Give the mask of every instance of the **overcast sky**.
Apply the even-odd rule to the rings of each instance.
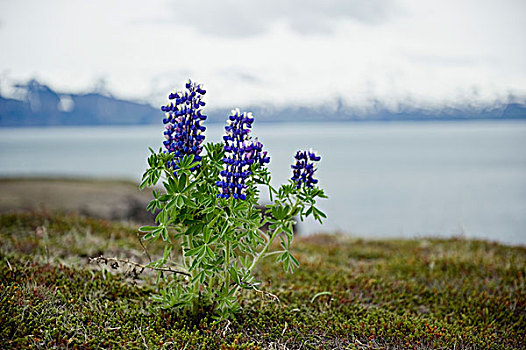
[[[202,0],[198,1],[138,0],[113,1],[105,0],[35,0],[0,0],[0,73],[2,93],[8,95],[10,82],[36,78],[62,92],[89,92],[102,78],[115,96],[148,101],[155,105],[162,103],[170,90],[180,89],[187,77],[205,84],[210,93],[207,97],[210,107],[242,107],[254,104],[285,105],[289,104],[316,105],[331,103],[341,98],[348,106],[367,108],[376,98],[395,110],[400,102],[420,107],[492,103],[511,94],[526,96],[526,0],[449,0],[433,1],[411,0]]]

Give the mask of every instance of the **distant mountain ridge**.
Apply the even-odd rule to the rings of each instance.
[[[99,125],[113,125],[148,124],[153,122],[158,111],[149,105],[117,99],[111,96],[107,96],[96,92],[83,94],[58,94],[47,86],[33,80],[24,85],[17,86],[27,91],[23,100],[8,99],[0,96],[0,126],[50,126]]]
[[[110,95],[97,92],[82,94],[60,94],[35,80],[31,80],[26,84],[16,86],[25,92],[23,98],[19,100],[0,96],[0,127],[58,126],[105,125],[139,125],[159,123],[162,118],[162,112],[148,104],[118,99]],[[253,111],[260,121],[271,122],[302,121],[352,121],[441,120],[492,119],[526,119],[526,100],[521,103],[505,103],[484,109],[464,108],[445,108],[433,110],[416,109],[409,106],[401,108],[396,112],[391,111],[377,101],[371,112],[361,112],[345,107],[341,101],[333,108],[319,107],[315,108],[296,106],[283,108],[263,107],[256,106],[246,109]],[[231,109],[206,109],[210,122],[223,122]]]

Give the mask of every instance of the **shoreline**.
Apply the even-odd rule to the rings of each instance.
[[[154,223],[154,215],[146,211],[146,206],[152,198],[151,189],[139,190],[139,184],[133,181],[121,178],[107,178],[64,176],[20,176],[18,177],[0,177],[0,214],[22,212],[31,212],[36,214],[46,212],[78,215],[91,218],[134,223],[145,225]],[[305,237],[313,236],[336,235],[359,241],[414,241],[425,240],[436,241],[461,240],[494,244],[511,247],[520,247],[525,248],[526,244],[510,244],[496,240],[458,235],[443,236],[437,235],[393,236],[362,235],[336,230],[321,231],[308,234],[302,234],[302,228],[307,222],[298,222],[299,231],[298,235]]]
[[[69,214],[77,214],[95,218],[117,221],[132,221],[142,223],[149,223],[153,221],[153,216],[145,209],[152,196],[149,190],[140,191],[137,184],[131,181],[120,179],[107,179],[64,177],[22,177],[18,178],[10,177],[8,178],[0,178],[0,213],[19,211],[42,211],[63,212]]]

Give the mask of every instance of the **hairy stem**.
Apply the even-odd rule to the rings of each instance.
[[[262,250],[254,257],[254,259],[252,263],[248,269],[249,272],[252,272],[252,269],[256,266],[260,259],[264,257],[270,246],[274,240],[277,235],[283,231],[279,231],[275,230],[272,234]]]
[[[225,275],[225,291],[228,291],[228,289],[230,285],[230,275],[229,271],[230,261],[230,251],[231,247],[230,245],[230,241],[227,239],[226,245],[224,273]]]

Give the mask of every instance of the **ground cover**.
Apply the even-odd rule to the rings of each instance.
[[[287,274],[269,257],[257,270],[261,290],[279,296],[279,303],[267,294],[246,292],[242,296],[243,311],[234,320],[217,322],[204,312],[197,319],[177,310],[159,310],[151,298],[155,276],[154,272],[132,270],[126,264],[110,265],[89,263],[89,257],[103,256],[127,259],[140,263],[148,263],[148,257],[139,243],[135,225],[73,215],[44,212],[0,214],[0,343],[7,348],[91,348],[256,349],[409,349],[447,348],[464,349],[490,348],[495,349],[526,348],[526,248],[505,246],[495,243],[462,239],[364,240],[336,235],[318,235],[296,238],[293,251],[302,265],[294,274]],[[161,245],[148,245],[147,249],[152,258],[161,255]]]

